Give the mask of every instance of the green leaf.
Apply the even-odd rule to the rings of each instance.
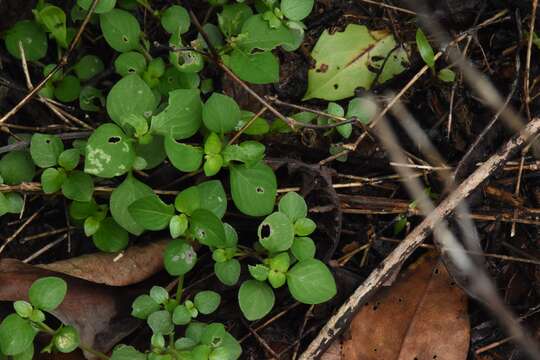
[[[378,107],[374,101],[369,98],[365,97],[358,97],[349,101],[347,112],[347,118],[357,117],[363,124],[368,124],[376,116]]]
[[[249,135],[263,135],[269,132],[270,127],[267,121],[264,118],[258,117],[252,122],[252,124],[244,130],[244,134]],[[241,120],[237,127],[242,127],[256,115],[249,111],[242,111],[241,116]]]
[[[105,106],[105,99],[100,90],[94,87],[90,86],[84,86],[81,90],[79,97],[79,105],[83,111],[90,111],[95,112],[100,111],[101,107]]]
[[[222,155],[226,163],[234,161],[242,162],[249,166],[256,164],[264,158],[265,146],[257,141],[245,141],[237,145],[235,144],[231,145],[227,145],[223,151],[222,150]]]
[[[264,219],[264,220],[260,225],[258,229],[258,234],[259,240],[262,246],[271,253],[275,252],[286,251],[291,247],[294,239],[294,228],[290,219],[284,214],[279,212],[275,212]]]
[[[170,67],[165,70],[164,75],[160,78],[160,82],[158,88],[161,94],[168,97],[169,92],[179,89],[197,89],[200,84],[200,79],[197,73],[187,73],[178,71],[175,67]]]
[[[172,316],[172,320],[175,325],[186,325],[190,323],[192,318],[191,313],[187,308],[185,305],[178,305],[174,310]]]
[[[62,193],[69,199],[82,202],[87,202],[92,199],[92,195],[94,191],[94,185],[91,176],[80,171],[73,171],[65,179],[62,184]]]
[[[225,62],[238,77],[243,80],[255,84],[264,84],[275,83],[279,81],[279,62],[276,56],[272,52],[268,51],[249,54],[239,49],[234,49],[230,56],[225,58]]]
[[[57,331],[53,338],[53,342],[56,349],[57,350],[62,353],[69,353],[77,349],[80,344],[80,339],[78,331],[72,326],[68,325],[63,327]]]
[[[160,310],[162,311],[157,311],[149,315],[147,322],[153,333],[158,334],[166,335],[171,333],[174,327],[172,321],[171,314],[165,310]]]
[[[182,337],[178,339],[175,342],[174,346],[176,350],[188,350],[192,348],[198,344],[192,339],[186,337]],[[174,320],[174,313],[173,315],[173,322]]]
[[[369,90],[377,74],[370,69],[379,69],[384,63],[385,65],[378,79],[378,83],[383,83],[397,74],[403,72],[408,61],[407,52],[401,48],[397,49],[390,53],[395,47],[397,42],[389,30],[369,31],[364,25],[349,24],[344,31],[331,34],[326,29],[318,40],[311,54],[316,63],[314,68],[308,71],[308,89],[303,100],[315,98],[330,100],[338,100],[353,96],[355,89],[359,87]],[[385,63],[385,58],[390,54],[391,55]]]
[[[110,11],[114,8],[116,4],[116,0],[100,0],[96,6],[95,10],[94,11],[96,14],[100,14],[105,13]],[[93,2],[93,0],[77,0],[77,5],[84,9],[85,10],[89,10]]]
[[[182,34],[186,33],[189,29],[190,25],[190,18],[189,14],[185,8],[181,6],[177,5],[172,5],[165,10],[161,16],[161,24],[164,29],[169,33],[177,33]]]
[[[249,272],[253,278],[259,281],[266,281],[268,277],[269,271],[270,269],[266,266],[262,264],[258,264],[254,266],[248,264],[248,268]]]
[[[292,254],[300,261],[309,259],[314,258],[316,252],[316,248],[315,244],[311,238],[307,237],[296,237],[293,242],[291,249]]]
[[[202,119],[202,104],[199,90],[195,89],[177,89],[169,93],[169,102],[167,107],[160,113],[152,118],[151,129],[154,132],[166,136],[171,136],[175,139],[185,139],[194,135],[200,127]]]
[[[125,133],[116,125],[111,123],[105,123],[97,128],[88,140],[86,148],[85,165],[84,172],[104,178],[110,178],[124,174],[131,169],[135,159],[135,153],[132,145]]]
[[[31,182],[35,174],[35,166],[29,153],[25,151],[11,151],[2,157],[0,161],[0,175],[2,178],[4,183],[8,185],[16,185],[25,182]]]
[[[80,153],[78,149],[75,149],[71,148],[73,149],[68,149],[60,153],[58,157],[58,164],[67,171],[71,171],[75,169],[77,166],[79,162],[80,158]]]
[[[455,81],[455,76],[456,78],[455,72],[448,68],[443,68],[445,69],[441,69],[438,74],[438,77],[441,81],[450,83]]]
[[[41,59],[46,55],[48,46],[47,37],[45,33],[42,29],[36,22],[29,20],[24,20],[18,22],[4,34],[5,44],[8,51],[12,56],[18,59],[21,59],[19,44],[21,41],[25,53],[26,61],[35,61]]]
[[[59,101],[64,102],[71,102],[78,99],[81,91],[81,87],[80,82],[78,78],[72,75],[66,75],[60,82],[56,84],[54,91],[54,95]]]
[[[150,291],[150,297],[155,300],[158,304],[165,304],[165,302],[169,299],[169,295],[166,289],[162,287],[158,286],[153,286]]]
[[[40,21],[56,40],[58,44],[67,49],[67,36],[66,19],[66,15],[62,9],[56,6],[52,5],[47,5],[39,11],[38,17]]]
[[[279,200],[278,206],[279,212],[283,213],[289,217],[290,221],[294,223],[297,219],[305,218],[307,215],[307,205],[305,201],[302,196],[295,192],[288,192]]]
[[[164,264],[165,268],[170,275],[177,276],[183,275],[190,271],[195,265],[197,261],[197,254],[194,250],[193,247],[183,240],[176,240],[169,242],[164,253]]]
[[[69,209],[69,213],[72,218],[76,220],[83,220],[90,216],[95,215],[99,211],[99,207],[93,199],[89,202],[81,202],[75,201],[70,204]]]
[[[140,199],[154,194],[152,189],[150,187],[136,179],[133,175],[129,174],[126,178],[120,185],[113,190],[110,199],[110,212],[115,221],[126,230],[131,233],[138,236],[144,231],[144,228],[133,218],[128,209],[131,204]]]
[[[101,219],[92,216],[85,218],[83,226],[85,236],[90,237],[96,233],[99,229],[101,223]]]
[[[175,239],[185,234],[189,226],[189,221],[186,215],[185,214],[182,214],[171,217],[169,224],[169,230],[172,238]]]
[[[196,240],[203,245],[221,247],[225,244],[225,233],[223,224],[219,218],[210,211],[201,208],[194,211],[191,216],[190,226],[190,230]]]
[[[19,214],[22,212],[24,205],[24,200],[19,193],[12,192],[10,193],[3,193],[0,207],[1,209],[0,213],[8,213]]]
[[[100,14],[100,26],[104,37],[107,43],[115,50],[119,52],[124,52],[137,49],[139,46],[139,35],[141,31],[140,26],[136,18],[130,13],[126,11],[118,9],[114,9],[106,13]]]
[[[308,16],[311,12],[314,4],[314,0],[282,0],[280,5],[282,13],[289,19],[298,21],[302,20]]]
[[[56,192],[60,190],[64,181],[66,178],[65,172],[58,170],[54,168],[45,169],[41,175],[41,183],[42,189],[45,194],[51,194]]]
[[[113,218],[108,217],[101,221],[98,231],[94,234],[92,238],[95,245],[99,250],[106,252],[117,252],[123,250],[128,244],[129,240],[129,236],[126,230],[125,230],[116,223]]]
[[[316,227],[316,225],[314,221],[308,218],[302,218],[297,220],[294,224],[294,230],[296,235],[301,236],[305,236],[309,235],[315,231]]]
[[[230,166],[230,174],[231,192],[232,198],[236,206],[242,213],[252,216],[261,216],[269,214],[273,210],[277,191],[277,181],[274,173],[271,168],[262,162],[250,167],[243,165]]]
[[[110,360],[147,360],[147,355],[140,352],[133,347],[121,344],[114,348]]]
[[[113,121],[118,125],[123,126],[124,118],[130,115],[142,116],[146,118],[150,117],[155,107],[155,99],[151,89],[148,86],[137,74],[132,74],[124,77],[114,85],[107,96],[106,104],[107,112]]]
[[[253,12],[249,6],[243,3],[237,3],[235,4],[228,4],[223,6],[222,12],[218,14],[218,24],[220,29],[226,37],[229,37],[237,35],[241,32],[242,26],[246,20],[252,16]]]
[[[223,157],[219,154],[208,154],[210,155],[205,155],[205,162],[203,166],[204,173],[206,177],[211,177],[215,175],[220,171],[224,164]]]
[[[0,353],[6,355],[17,355],[26,351],[32,344],[35,336],[37,332],[28,320],[22,318],[16,314],[10,314],[4,318],[0,326]]]
[[[171,163],[174,167],[183,172],[192,172],[197,170],[201,167],[203,158],[203,151],[201,147],[180,143],[175,140],[170,136],[166,136],[164,144],[165,146],[165,152]]]
[[[241,267],[240,262],[236,259],[231,259],[224,262],[218,263],[214,263],[214,271],[218,279],[224,284],[230,286],[234,286],[238,281],[241,271]]]
[[[137,223],[147,230],[158,231],[166,228],[168,225],[171,218],[174,214],[174,206],[165,204],[157,195],[153,194],[152,195],[143,197],[132,203],[129,207],[129,212],[133,219],[137,220]]]
[[[299,261],[292,269],[287,272],[287,283],[289,290],[294,298],[300,302],[307,304],[319,304],[327,301],[334,297],[337,291],[335,281],[332,274],[325,264],[318,260],[314,259]]]
[[[429,42],[423,31],[419,27],[416,32],[416,44],[418,48],[420,54],[425,63],[433,70],[435,65],[434,53],[433,49],[429,43]]]
[[[146,161],[146,167],[143,169],[152,169],[160,165],[167,157],[164,146],[164,137],[157,135],[151,135],[151,139],[149,143],[144,143],[138,142],[135,146],[135,153]]]
[[[131,315],[136,318],[146,320],[150,314],[160,309],[160,306],[153,298],[146,294],[144,294],[137,297],[132,304],[132,308]]]
[[[219,293],[212,291],[208,290],[206,291],[202,291],[196,294],[193,301],[198,311],[202,314],[207,315],[213,313],[218,308],[221,301],[221,297]]]
[[[342,106],[336,103],[330,101],[327,108],[327,113],[335,116],[344,117],[345,115],[345,111]],[[347,139],[351,136],[352,132],[352,124],[348,123],[350,124],[346,124],[339,126],[337,126],[336,129],[340,134],[343,138]],[[340,122],[329,118],[328,122],[334,124]]]
[[[282,25],[275,28],[270,27],[269,23],[260,14],[258,15],[252,16],[243,24],[241,33],[238,42],[239,47],[250,53],[253,49],[267,50],[271,50],[282,44],[292,43],[294,39],[289,29]]]
[[[31,286],[28,293],[29,300],[32,305],[38,309],[46,311],[53,311],[62,303],[67,293],[67,282],[58,277],[44,277],[35,281]]]
[[[175,200],[175,206],[178,211],[191,215],[196,209],[205,209],[211,211],[216,216],[221,219],[225,214],[227,206],[226,195],[223,186],[219,180],[210,180],[185,189],[179,194],[177,196]]]
[[[247,320],[254,321],[262,318],[268,314],[273,308],[275,301],[275,296],[273,290],[265,283],[255,280],[247,280],[241,286],[238,295],[238,299],[241,311]]]
[[[145,71],[146,67],[146,59],[141,53],[133,51],[121,53],[115,60],[114,65],[115,71],[122,76],[126,76],[132,74],[136,74],[141,75]]]
[[[239,122],[241,113],[238,105],[234,99],[226,95],[215,92],[210,97],[203,106],[202,113],[202,118],[205,125],[208,129],[219,134],[223,134],[234,130],[238,123]]]
[[[57,165],[58,156],[64,151],[64,146],[61,139],[54,135],[42,134],[36,133],[31,137],[30,148],[30,153],[35,164],[40,167],[45,168]]]
[[[95,76],[104,71],[104,65],[102,60],[98,57],[94,55],[85,55],[74,65],[74,70],[77,76],[80,80],[85,81],[90,79]]]
[[[17,314],[23,318],[29,318],[31,315],[33,310],[33,306],[28,302],[23,300],[18,300],[20,301],[15,301],[13,304],[15,310]]]

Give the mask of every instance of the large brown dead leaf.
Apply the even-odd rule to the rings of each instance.
[[[341,343],[336,342],[322,358],[329,360],[466,360],[468,351],[470,331],[467,309],[467,299],[465,293],[455,285],[441,261],[433,255],[426,255],[407,269],[392,286],[377,293],[354,318],[348,331]]]
[[[91,254],[43,265],[37,265],[42,268],[66,274],[96,283],[114,286],[125,286],[141,282],[163,269],[163,254],[167,241],[164,240],[143,246],[133,246],[125,250],[124,254],[115,261],[117,254],[103,253]]]

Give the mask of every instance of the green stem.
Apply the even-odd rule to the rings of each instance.
[[[137,3],[142,6],[154,16],[158,18],[159,18],[159,13],[152,8],[149,3],[145,0],[137,0]]]
[[[180,304],[183,291],[184,276],[182,274],[180,277],[179,275],[177,287],[176,299]]]

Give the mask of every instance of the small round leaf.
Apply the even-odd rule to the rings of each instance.
[[[273,291],[266,283],[255,280],[247,280],[241,286],[238,295],[238,299],[241,311],[248,321],[254,321],[262,318],[268,314],[273,308],[275,301],[275,296]]]
[[[34,307],[46,311],[51,311],[56,309],[62,302],[67,292],[67,284],[63,279],[56,277],[45,277],[35,281],[30,288],[28,293],[30,302]]]
[[[178,276],[183,275],[190,271],[195,266],[197,259],[197,254],[194,250],[193,247],[183,240],[174,240],[169,243],[166,248],[164,254],[164,266],[168,273],[174,276]]]

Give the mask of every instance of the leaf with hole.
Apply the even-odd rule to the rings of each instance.
[[[297,300],[305,304],[319,304],[327,301],[333,298],[337,292],[335,280],[332,274],[325,264],[319,260],[313,259],[301,260],[291,268],[287,273],[287,284],[292,296]]]
[[[122,76],[126,76],[132,74],[136,74],[141,75],[145,71],[146,67],[146,60],[144,56],[140,53],[135,51],[121,53],[114,61],[114,66],[116,73]]]
[[[35,164],[40,167],[43,168],[51,167],[56,165],[59,156],[64,150],[64,146],[62,140],[58,136],[54,135],[36,133],[31,137],[30,148],[30,153]]]
[[[129,213],[133,219],[146,230],[158,231],[166,228],[169,224],[170,219],[174,214],[174,209],[173,205],[165,204],[157,195],[153,194],[152,195],[143,197],[135,201],[128,207]]]
[[[191,145],[178,142],[169,136],[166,136],[164,144],[165,146],[165,151],[172,165],[179,170],[185,172],[192,172],[197,170],[201,167],[203,158],[203,151],[201,147]]]
[[[172,240],[167,246],[164,253],[164,264],[165,268],[170,275],[177,276],[183,275],[190,271],[195,265],[197,261],[197,255],[192,246],[183,240]]]
[[[408,65],[408,56],[406,51],[400,47],[396,48],[396,41],[390,31],[384,30],[370,31],[364,25],[349,24],[344,31],[331,34],[326,29],[318,40],[311,54],[316,66],[308,71],[308,88],[303,100],[315,98],[330,100],[338,100],[353,96],[356,88],[370,89],[377,75],[373,70],[379,71],[384,64],[377,81],[383,83],[405,70]]]
[[[230,175],[231,193],[233,201],[238,209],[244,214],[252,216],[261,216],[269,214],[273,210],[277,191],[277,181],[274,173],[270,167],[261,161],[257,164],[250,167],[243,165],[235,165],[230,167]]]
[[[259,52],[252,54],[250,54],[240,49],[234,49],[230,55],[224,58],[225,64],[230,67],[233,72],[242,80],[255,84],[267,84],[279,82],[279,62],[276,56],[271,51]]]
[[[124,77],[113,86],[107,96],[106,104],[107,112],[113,121],[118,125],[123,126],[124,118],[132,114],[149,118],[154,110],[155,106],[155,99],[152,91],[144,81],[137,74],[132,74]]]
[[[284,214],[280,212],[275,212],[264,219],[264,221],[259,225],[258,232],[259,241],[265,249],[272,253],[288,250],[292,245],[294,238],[294,229],[293,224],[289,218]]]
[[[107,252],[117,252],[122,250],[127,247],[129,241],[129,237],[128,232],[119,225],[110,216],[101,221],[100,226],[98,230],[92,237],[94,243],[97,248],[102,251]]]
[[[131,143],[121,128],[114,124],[110,123],[106,123],[97,128],[88,140],[86,147],[85,163],[84,172],[104,178],[110,178],[124,174],[131,169],[135,159],[135,153]]]
[[[219,134],[223,134],[234,130],[240,120],[241,111],[238,105],[234,99],[226,95],[215,92],[211,95],[204,105],[202,111],[202,118],[205,125],[208,129]]]
[[[62,192],[66,198],[77,201],[83,202],[87,202],[92,199],[92,195],[94,191],[94,184],[91,176],[81,171],[74,171],[69,173],[63,182],[61,188],[62,188]]]
[[[202,120],[202,104],[199,90],[195,89],[179,89],[169,92],[168,106],[160,113],[152,117],[151,127],[151,131],[166,136],[170,136],[176,140],[188,138],[192,136],[199,130]]]
[[[238,299],[241,311],[247,320],[254,321],[262,318],[268,314],[273,308],[275,301],[275,296],[273,291],[266,283],[255,280],[248,280],[242,284],[238,293]]]
[[[196,240],[200,242],[201,244],[209,246],[222,247],[226,243],[224,226],[220,219],[210,211],[201,208],[194,211],[191,216],[190,226],[190,230]]]
[[[140,26],[136,18],[130,13],[126,11],[118,9],[113,9],[110,11],[100,15],[100,27],[107,43],[115,50],[119,52],[124,52],[134,50],[139,47],[139,36],[141,31]]]
[[[154,194],[152,189],[147,185],[136,179],[133,175],[129,174],[123,182],[117,187],[113,191],[110,198],[110,211],[112,216],[118,224],[131,233],[135,235],[139,235],[145,230],[132,216],[129,211],[129,206],[140,199]]]
[[[46,55],[48,47],[47,36],[40,26],[36,22],[29,20],[24,20],[18,22],[6,32],[4,37],[7,50],[12,56],[20,60],[21,58],[19,43],[22,43],[25,55],[27,61],[35,61],[41,59]]]

